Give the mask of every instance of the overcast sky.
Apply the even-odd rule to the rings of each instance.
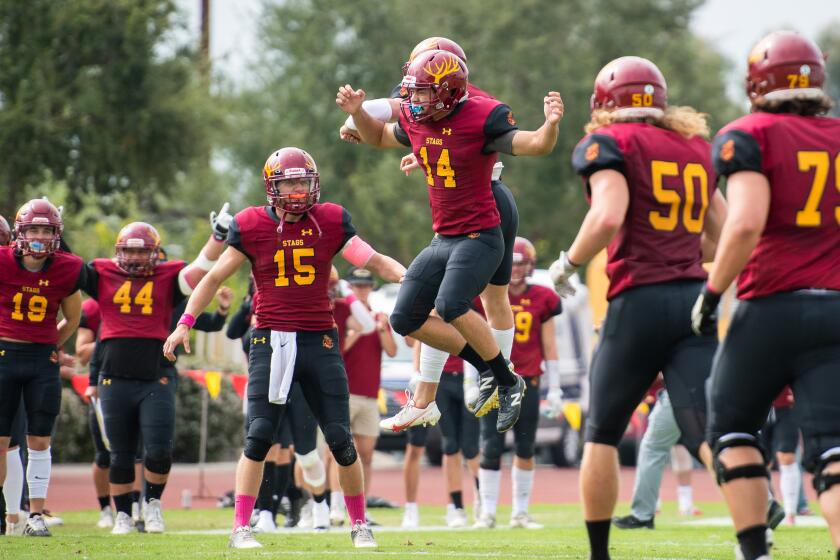
[[[704,6],[696,12],[692,25],[695,31],[707,39],[735,65],[729,84],[730,92],[740,92],[746,57],[751,46],[768,31],[784,28],[797,30],[813,38],[831,22],[840,25],[840,0],[728,0],[708,0]],[[226,72],[235,81],[244,75],[244,71],[257,43],[256,22],[264,0],[211,0],[211,53],[216,69]],[[178,5],[188,14],[191,29],[198,34],[200,0],[177,0]]]

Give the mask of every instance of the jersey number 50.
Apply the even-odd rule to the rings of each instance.
[[[663,184],[664,178],[671,176],[675,177],[682,176],[685,193],[685,200],[682,213],[682,221],[686,230],[691,233],[700,234],[703,228],[705,212],[709,204],[708,177],[705,168],[698,163],[686,163],[681,173],[677,162],[654,160],[651,163],[651,172],[653,195],[658,202],[664,205],[671,205],[666,216],[658,211],[649,211],[649,220],[655,230],[664,231],[674,231],[679,221],[679,208],[682,201],[680,195],[677,191],[666,189]],[[695,204],[695,182],[699,183],[700,201],[700,207],[696,219],[692,214]]]

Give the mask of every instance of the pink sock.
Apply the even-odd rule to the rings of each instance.
[[[350,521],[351,527],[358,523],[366,523],[365,506],[365,497],[363,493],[355,496],[349,496],[345,495],[344,499]]]
[[[239,527],[248,526],[250,522],[250,518],[252,514],[256,500],[256,496],[240,495],[235,495],[235,514],[234,529]]]

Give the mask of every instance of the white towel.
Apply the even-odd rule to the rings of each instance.
[[[268,399],[271,404],[286,404],[293,379],[297,350],[296,333],[271,330],[271,338],[272,356],[271,360]]]
[[[90,400],[94,408],[95,416],[100,432],[102,441],[107,451],[111,451],[110,441],[107,436],[105,428],[104,419],[101,406],[101,401],[96,397],[91,396]]]

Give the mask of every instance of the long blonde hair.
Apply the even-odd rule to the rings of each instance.
[[[643,122],[676,132],[687,139],[696,136],[708,138],[711,133],[707,121],[708,115],[697,111],[689,106],[670,106],[665,109],[664,114],[660,117],[647,116],[643,117],[626,117],[621,115],[616,111],[598,109],[592,112],[590,121],[584,127],[585,133],[590,134],[602,127],[621,122]]]

